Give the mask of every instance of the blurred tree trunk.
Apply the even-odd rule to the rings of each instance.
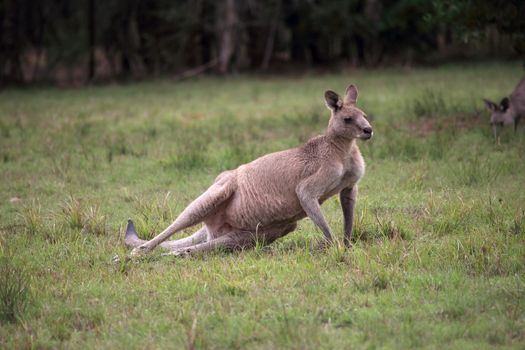
[[[124,17],[121,26],[119,36],[120,48],[122,51],[122,67],[124,72],[128,72],[134,77],[143,77],[146,71],[144,63],[139,51],[141,46],[140,34],[137,17],[139,1],[125,1],[125,11],[123,14]]]
[[[215,9],[210,6],[204,1],[201,11],[200,16],[201,20],[200,31],[200,38],[199,45],[200,49],[201,63],[204,64],[213,60],[218,60],[214,52],[214,34],[212,30],[210,30],[211,24],[208,19],[215,16],[214,12],[218,9]]]
[[[355,66],[358,66],[362,64],[366,64],[365,57],[365,41],[362,36],[361,34],[357,34],[354,36],[355,48],[355,53],[353,56],[352,64]]]
[[[132,74],[137,77],[141,77],[145,74],[145,69],[144,64],[142,58],[139,53],[140,45],[140,34],[138,25],[135,13],[129,18],[127,37],[127,41],[129,49],[127,56],[130,66]]]
[[[286,25],[287,25],[291,33],[290,44],[290,52],[291,60],[295,62],[305,62],[308,60],[307,53],[307,49],[308,33],[305,33],[304,23],[302,14],[295,8],[288,8],[287,13]]]
[[[231,59],[234,51],[235,41],[235,31],[237,24],[237,15],[234,0],[224,0],[222,8],[217,12],[219,16],[218,22],[219,24],[220,41],[219,52],[219,71],[221,74],[225,74],[229,71]]]
[[[379,39],[378,35],[381,24],[382,14],[382,3],[378,0],[366,0],[364,10],[364,14],[370,26],[371,34],[368,39],[364,46],[365,62],[368,65],[375,65],[379,64],[382,59],[383,53],[383,45]]]
[[[22,44],[19,31],[20,11],[21,4],[15,0],[5,0],[3,7],[4,12],[3,14],[2,29],[0,34],[2,54],[0,56],[0,63],[1,65],[0,76],[4,82],[18,82],[22,80],[21,58]]]
[[[198,66],[204,63],[203,58],[203,42],[202,38],[203,34],[202,25],[200,25],[201,21],[203,18],[204,7],[203,0],[196,0],[191,3],[190,10],[193,17],[195,18],[191,20],[192,24],[189,33],[190,40],[188,40],[187,48],[188,56],[185,60],[189,66]]]
[[[280,19],[281,19],[281,0],[278,0],[276,6],[271,24],[266,42],[263,59],[261,63],[261,70],[267,70],[269,66],[273,54],[275,39],[276,34]]]
[[[95,5],[95,0],[88,0],[88,39],[89,51],[88,74],[88,80],[93,81],[95,77],[95,33],[96,27],[95,22],[96,24]]]
[[[36,61],[33,66],[29,79],[29,82],[33,82],[34,80],[39,78],[40,68],[42,58],[44,50],[44,36],[47,28],[46,27],[47,24],[46,21],[48,10],[49,9],[42,5],[36,7],[36,19],[35,23],[36,33],[35,41],[36,53]]]

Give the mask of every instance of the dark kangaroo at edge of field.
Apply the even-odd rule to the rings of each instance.
[[[268,244],[293,231],[298,220],[308,216],[323,233],[327,242],[333,241],[331,229],[325,219],[320,205],[331,196],[339,193],[344,219],[344,244],[351,247],[351,239],[355,204],[357,197],[357,183],[364,173],[365,165],[355,139],[371,139],[373,132],[364,112],[355,106],[359,92],[354,85],[349,85],[342,100],[334,91],[325,91],[325,103],[332,113],[325,134],[310,139],[303,146],[269,154],[234,169],[221,173],[207,190],[184,209],[174,222],[150,241],[139,240],[132,221],[128,221],[125,243],[128,247],[133,247],[132,256],[147,252],[159,245],[168,251],[168,255],[184,255],[196,252],[204,252],[219,248],[253,247],[258,241]],[[202,228],[192,235],[178,240],[166,241],[172,234],[202,222]]]
[[[498,126],[513,125],[515,131],[516,131],[521,118],[525,116],[525,75],[520,81],[512,93],[509,97],[505,97],[500,101],[499,105],[487,99],[483,99],[487,107],[491,112],[490,123],[493,129],[494,137],[497,138]]]

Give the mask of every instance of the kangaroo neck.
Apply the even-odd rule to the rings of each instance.
[[[330,129],[328,129],[325,135],[330,144],[338,154],[339,153],[342,155],[348,154],[354,146],[355,144],[355,139],[351,138],[347,138],[339,135],[334,134]]]

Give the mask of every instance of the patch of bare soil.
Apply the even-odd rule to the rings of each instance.
[[[457,113],[444,117],[419,119],[419,120],[400,126],[401,130],[410,132],[420,136],[424,136],[433,133],[439,132],[448,129],[470,129],[488,124],[488,118],[480,111],[476,111],[472,113]]]

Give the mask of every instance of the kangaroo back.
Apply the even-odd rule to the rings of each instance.
[[[525,77],[524,75],[510,96],[510,107],[515,111],[515,117],[519,118],[521,117],[525,117]]]

